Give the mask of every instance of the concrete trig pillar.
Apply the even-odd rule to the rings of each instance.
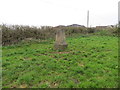
[[[54,46],[55,50],[65,50],[63,49],[67,48],[68,45],[65,40],[65,34],[64,30],[60,30],[60,29],[56,31],[56,40]]]

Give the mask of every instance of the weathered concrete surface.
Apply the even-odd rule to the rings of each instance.
[[[67,48],[68,45],[65,40],[65,35],[64,30],[57,30],[56,35],[56,40],[54,46],[55,50],[65,50],[63,49]]]

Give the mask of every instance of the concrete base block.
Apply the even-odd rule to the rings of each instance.
[[[67,48],[68,44],[55,44],[54,47],[55,50],[65,50]]]

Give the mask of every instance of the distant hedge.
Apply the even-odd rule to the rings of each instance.
[[[33,26],[29,27],[31,26],[14,25],[9,25],[9,26],[4,24],[2,25],[0,25],[0,27],[2,31],[2,45],[8,45],[15,44],[27,38],[39,39],[43,40],[50,39],[50,38],[55,39],[56,30],[61,29],[65,30],[65,33],[67,37],[68,37],[76,33],[80,33],[84,34],[89,33],[93,33],[100,32],[100,30],[98,30],[95,28],[78,27],[57,27],[43,26],[40,28]],[[118,30],[116,29],[110,29],[105,31],[116,34]],[[106,32],[101,32],[103,33],[98,33],[101,34],[106,34]]]
[[[18,42],[27,38],[39,39],[43,40],[51,38],[55,38],[56,30],[59,29],[64,29],[67,36],[68,36],[74,33],[81,33],[85,32],[85,28],[69,27],[56,27],[42,26],[41,28],[33,27],[35,26],[31,27],[30,26],[10,25],[10,26],[3,24],[4,25],[0,25],[0,26],[2,30],[2,45],[9,45],[18,43]]]

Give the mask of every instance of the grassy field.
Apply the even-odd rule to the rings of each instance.
[[[22,43],[17,45],[9,46],[3,46],[2,52],[3,56],[2,55],[3,63],[2,61],[3,74],[2,72],[3,78],[3,88],[59,88],[79,88],[110,88],[118,87],[118,39],[117,37],[109,36],[79,36],[75,37],[67,38],[68,48],[64,51],[56,51],[53,49],[54,41],[52,40],[40,42],[38,42]]]

